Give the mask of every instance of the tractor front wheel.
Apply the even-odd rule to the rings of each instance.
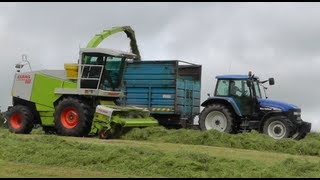
[[[266,134],[275,139],[289,138],[291,136],[293,128],[293,124],[289,121],[289,119],[284,116],[276,116],[274,117],[268,118],[264,124],[263,129],[263,133]]]
[[[80,100],[75,98],[69,97],[62,99],[55,108],[54,118],[55,122],[55,128],[57,132],[57,134],[67,136],[87,136],[91,129],[93,114],[91,108],[87,104]]]
[[[33,115],[28,107],[20,105],[16,105],[11,108],[10,109],[7,114],[7,120],[8,120],[7,124],[10,132],[20,134],[29,134],[32,130],[34,125],[33,124]]]

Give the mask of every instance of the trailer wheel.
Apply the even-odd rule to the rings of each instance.
[[[70,136],[87,136],[91,129],[93,114],[91,108],[85,103],[78,99],[70,97],[67,97],[62,99],[55,108],[54,118],[55,124],[55,129],[57,130],[57,134],[61,135]]]
[[[221,132],[231,133],[234,132],[234,119],[235,119],[234,115],[228,108],[223,105],[218,104],[214,104],[207,106],[201,113],[199,119],[200,130],[209,130],[213,129],[217,130]]]
[[[275,139],[289,138],[291,136],[293,128],[293,124],[291,123],[289,119],[288,119],[284,116],[275,116],[275,117],[268,118],[264,124],[263,129],[263,133],[266,134]]]
[[[28,107],[20,105],[16,105],[11,108],[10,109],[7,114],[8,123],[7,121],[7,123],[9,131],[13,133],[22,134],[28,134],[32,131],[33,127],[34,126],[32,121],[33,119],[33,115]]]

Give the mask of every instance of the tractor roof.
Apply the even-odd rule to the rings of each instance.
[[[216,79],[247,79],[250,77],[247,75],[219,75],[221,76],[216,76]],[[256,79],[258,79],[258,77],[256,76],[253,77]]]
[[[125,57],[131,59],[135,58],[138,56],[136,55],[135,54],[123,51],[110,49],[104,48],[81,48],[80,51],[81,55],[83,53],[99,53],[106,54],[117,57]]]

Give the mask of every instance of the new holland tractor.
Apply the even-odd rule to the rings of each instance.
[[[44,131],[48,133],[57,133],[58,135],[75,136],[85,136],[93,134],[98,134],[100,138],[108,138],[118,134],[127,127],[139,127],[154,126],[158,124],[157,120],[151,117],[148,110],[132,106],[124,106],[119,103],[124,94],[122,90],[123,80],[123,74],[127,61],[139,61],[140,57],[133,31],[129,26],[116,27],[97,35],[88,43],[87,48],[80,49],[78,64],[65,64],[65,70],[46,70],[23,72],[20,71],[24,64],[16,64],[17,72],[15,76],[12,91],[12,102],[13,106],[9,108],[6,114],[8,127],[11,132],[29,134],[37,123],[42,126]],[[130,45],[133,53],[100,48],[96,48],[101,41],[110,35],[121,31],[125,32],[131,40]]]
[[[262,84],[268,82],[270,86],[274,84],[274,78],[269,78],[269,80],[261,81],[249,71],[249,75],[227,75],[217,76],[217,82],[214,94],[214,97],[210,97],[200,105],[204,107],[199,117],[199,123],[201,130],[207,130],[214,129],[222,132],[235,133],[245,131],[255,130],[268,135],[275,139],[289,138],[298,139],[304,138],[311,129],[311,123],[303,121],[301,118],[301,109],[294,105],[262,98],[260,87],[261,85],[265,91],[266,87]]]

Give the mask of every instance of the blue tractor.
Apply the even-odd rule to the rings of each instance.
[[[260,81],[258,77],[254,76],[250,71],[248,75],[229,75],[217,76],[217,82],[214,94],[214,97],[209,97],[206,101],[201,104],[204,108],[200,114],[199,119],[199,125],[202,130],[207,130],[214,129],[222,132],[233,133],[254,130],[268,135],[275,139],[290,138],[298,140],[304,138],[311,129],[311,123],[303,121],[301,118],[301,109],[294,105],[285,103],[262,98],[260,86],[262,86],[265,93],[266,88],[263,84],[269,81],[269,85],[274,85],[274,77],[264,81]]]

